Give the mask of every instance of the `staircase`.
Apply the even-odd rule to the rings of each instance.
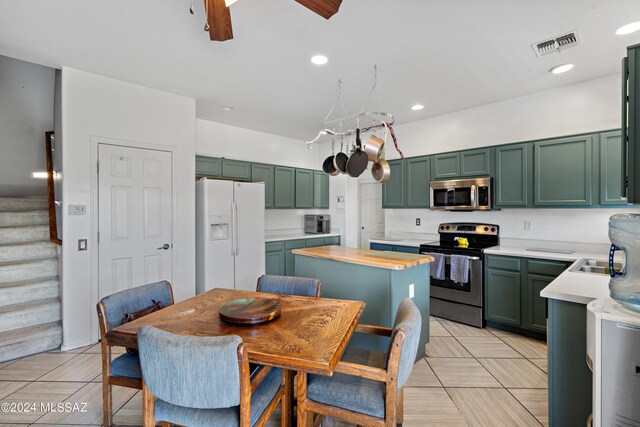
[[[47,199],[38,197],[16,198],[0,197],[0,362],[57,348],[60,346],[62,336],[60,295],[59,291],[57,247],[54,243],[50,243],[48,210]]]

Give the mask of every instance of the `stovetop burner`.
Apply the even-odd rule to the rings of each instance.
[[[499,244],[499,226],[494,224],[470,223],[443,223],[438,226],[440,238],[440,241],[422,244],[421,248],[427,249],[440,252],[468,254],[471,253],[480,253],[485,249]],[[459,247],[458,238],[466,238],[468,241],[468,247]]]

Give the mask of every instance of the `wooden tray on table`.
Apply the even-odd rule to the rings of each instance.
[[[281,312],[281,305],[278,299],[272,298],[245,298],[230,301],[221,306],[219,312],[219,316],[223,321],[235,324],[244,325],[254,325],[268,322],[278,317]]]

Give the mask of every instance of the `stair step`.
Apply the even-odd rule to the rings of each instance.
[[[0,332],[40,325],[42,324],[60,321],[61,317],[60,310],[60,301],[56,298],[9,305],[0,307]]]
[[[31,242],[44,241],[49,241],[49,229],[48,225],[30,225],[32,226],[10,227],[0,227],[0,244],[7,244]]]
[[[42,210],[48,209],[48,201],[46,197],[0,197],[0,211],[9,211],[14,212],[19,211]]]
[[[0,283],[7,283],[11,282],[32,280],[39,279],[44,279],[58,276],[57,265],[57,258],[49,258],[45,259],[24,261],[0,265]]]
[[[33,243],[24,243],[9,245],[0,245],[0,263],[12,262],[13,261],[32,260],[45,258],[56,257],[57,255],[57,250],[56,245],[50,242],[37,242]]]
[[[55,349],[60,347],[62,339],[62,328],[60,322],[53,322],[24,328],[16,329],[5,332],[0,332],[0,362],[14,359],[38,353]]]
[[[11,212],[4,211],[0,211],[0,227],[26,226],[27,225],[48,225],[49,218],[47,210],[35,210],[31,211]]]
[[[26,303],[32,301],[59,298],[59,282],[57,278],[51,278],[43,280],[37,280],[9,283],[0,285],[0,307],[15,304]]]

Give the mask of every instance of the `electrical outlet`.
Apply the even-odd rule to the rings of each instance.
[[[79,239],[78,242],[78,251],[86,251],[87,249],[87,239]]]
[[[530,220],[524,220],[524,230],[527,231],[531,231],[532,229],[532,221]]]
[[[420,218],[416,218],[416,226],[420,226],[421,225],[421,221]]]
[[[409,285],[409,298],[414,298],[414,290],[415,286],[413,283]]]

